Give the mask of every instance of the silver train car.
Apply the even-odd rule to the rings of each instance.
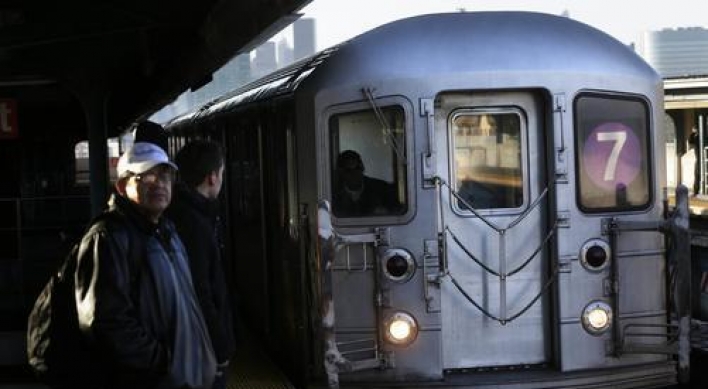
[[[568,18],[525,12],[429,14],[390,23],[279,71],[167,123],[173,152],[190,139],[204,137],[220,141],[228,154],[223,202],[228,248],[228,273],[243,318],[297,387],[426,388],[598,388],[663,387],[687,376],[688,363],[687,214],[685,187],[677,191],[675,207],[669,208],[665,188],[662,78],[627,46],[602,32]]]

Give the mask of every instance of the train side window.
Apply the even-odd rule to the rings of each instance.
[[[596,94],[581,94],[575,101],[576,164],[577,174],[577,199],[579,206],[583,211],[591,213],[596,212],[621,211],[641,209],[647,207],[652,200],[650,188],[650,160],[648,134],[648,108],[645,102],[636,98],[612,96],[604,96]]]
[[[456,199],[457,207],[462,210],[468,210],[470,206],[475,209],[519,208],[523,202],[523,182],[521,128],[520,114],[516,112],[504,112],[492,113],[463,111],[453,114],[451,122],[452,144],[454,152],[453,169],[455,189],[462,200]]]
[[[75,185],[80,186],[89,184],[89,146],[88,141],[81,141],[76,144],[74,148],[75,164]],[[133,143],[132,134],[125,134],[125,135],[107,140],[109,163],[109,176],[112,183],[117,179],[116,167],[118,159],[124,150],[130,147]]]
[[[405,111],[399,106],[385,106],[380,108],[380,117],[372,110],[365,110],[334,115],[329,119],[332,181],[332,211],[335,216],[341,218],[387,216],[405,214],[408,208],[405,132]]]

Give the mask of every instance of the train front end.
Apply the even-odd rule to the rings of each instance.
[[[348,42],[311,75],[296,94],[299,115],[298,126],[313,132],[298,139],[300,149],[313,149],[301,166],[317,166],[316,282],[319,326],[317,348],[318,368],[329,387],[428,387],[523,388],[654,387],[676,383],[678,372],[687,372],[687,307],[681,285],[686,282],[687,220],[682,207],[666,210],[662,93],[660,77],[631,50],[605,34],[569,19],[537,13],[445,13],[408,19],[381,27]]]

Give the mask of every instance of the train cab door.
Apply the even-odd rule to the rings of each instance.
[[[443,360],[444,371],[542,365],[551,359],[551,346],[549,282],[552,278],[549,258],[552,229],[548,221],[548,206],[547,149],[544,136],[542,99],[530,92],[440,93],[435,102],[435,129],[437,187],[439,203],[438,228],[444,245],[440,283]]]

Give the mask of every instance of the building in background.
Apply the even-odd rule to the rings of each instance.
[[[276,55],[276,47],[275,42],[267,41],[258,47],[255,51],[255,56],[251,62],[251,72],[255,78],[259,78],[267,74],[272,72],[278,68],[278,63]]]
[[[244,53],[235,57],[212,75],[212,80],[195,91],[186,91],[173,102],[154,114],[150,119],[159,123],[164,123],[175,117],[195,109],[214,99],[251,82],[278,69],[289,65],[295,61],[314,55],[316,46],[315,35],[315,20],[311,18],[301,18],[294,22],[291,28],[292,38],[280,33],[274,40],[265,42],[260,46],[250,53]]]
[[[703,75],[708,75],[708,29],[696,27],[689,28],[665,29],[658,31],[649,31],[642,34],[636,47],[638,53],[661,74],[662,78],[670,78]]]
[[[315,52],[316,43],[315,36],[315,20],[310,18],[304,18],[296,21],[293,25],[294,47],[294,60],[296,61],[309,56]]]
[[[671,193],[677,184],[682,183],[691,189],[697,179],[698,196],[705,197],[708,193],[708,29],[700,27],[686,27],[674,29],[665,29],[658,31],[649,31],[642,34],[636,46],[636,50],[664,79],[666,121],[663,129],[666,133],[667,183]],[[695,143],[689,143],[689,136],[694,130],[700,135]],[[694,175],[694,168],[699,174]]]
[[[286,66],[294,61],[294,50],[290,45],[287,39],[283,37],[278,41],[277,46],[277,59],[279,67]]]

